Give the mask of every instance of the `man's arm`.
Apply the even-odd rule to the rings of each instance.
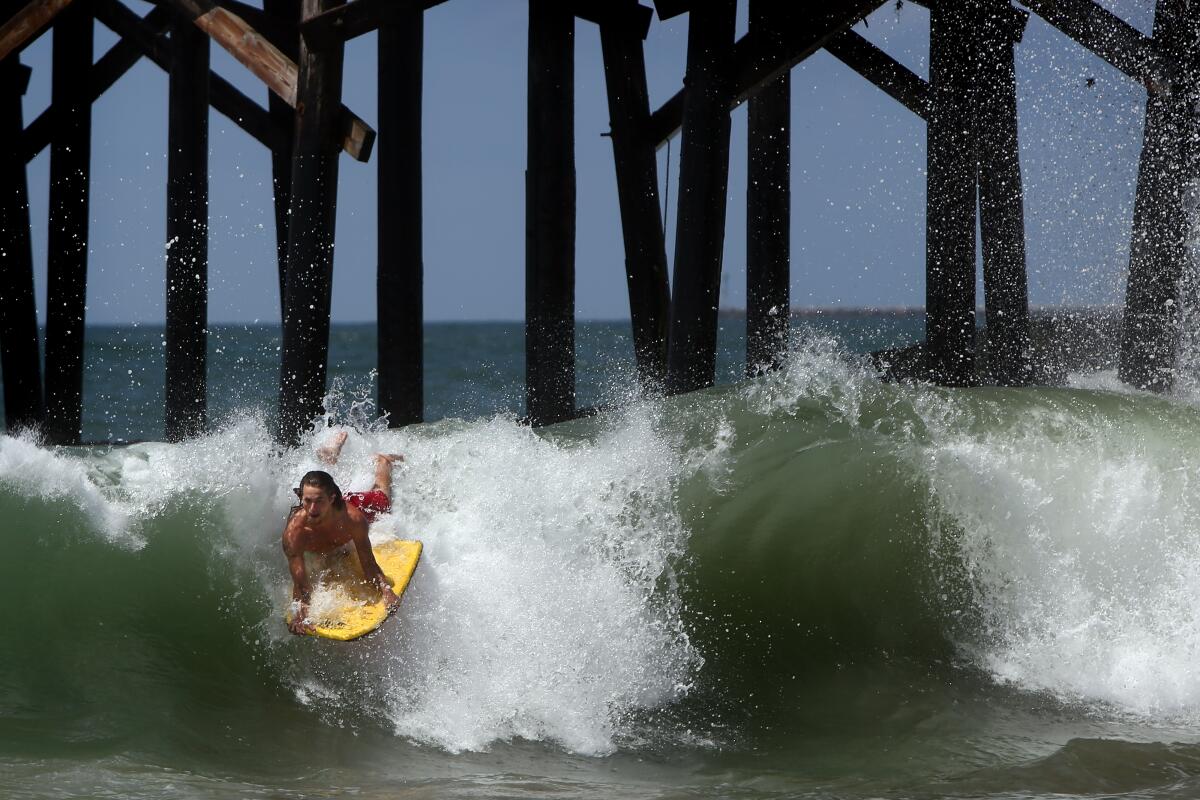
[[[394,611],[400,602],[399,597],[395,594],[375,558],[372,550],[368,534],[369,526],[365,521],[360,525],[354,525],[352,536],[363,572],[364,578],[379,588],[389,611]]]
[[[296,605],[296,609],[291,621],[288,625],[290,631],[295,634],[310,634],[316,629],[307,619],[311,594],[311,586],[308,579],[302,550],[296,548],[285,530],[283,541],[283,547],[293,582],[293,600]]]

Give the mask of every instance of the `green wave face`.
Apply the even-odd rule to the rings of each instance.
[[[572,753],[602,754],[699,727],[718,737],[763,730],[826,731],[877,725],[894,733],[944,724],[949,743],[963,707],[997,708],[1023,695],[1158,724],[1188,723],[1200,710],[1200,682],[1191,666],[1200,644],[1200,548],[1195,531],[1200,415],[1188,403],[1080,389],[956,389],[886,385],[827,340],[801,341],[785,369],[759,381],[668,400],[634,399],[610,414],[534,433],[505,418],[448,422],[396,431],[366,424],[354,431],[336,476],[348,490],[371,481],[370,453],[404,451],[394,511],[372,533],[422,538],[426,550],[401,612],[376,636],[352,646],[289,637],[280,621],[290,587],[277,541],[295,477],[314,465],[312,447],[278,454],[259,420],[245,419],[194,443],[58,452],[22,439],[0,438],[0,519],[5,519],[0,589],[13,634],[0,639],[0,749],[12,753],[186,753],[230,767],[246,739],[261,741],[247,762],[335,746],[339,729],[406,739],[456,753],[521,739],[549,742]]]

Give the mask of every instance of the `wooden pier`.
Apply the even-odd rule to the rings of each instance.
[[[789,344],[791,67],[824,49],[927,123],[926,337],[906,376],[953,386],[1032,383],[1024,208],[1014,56],[1033,13],[1146,88],[1146,123],[1137,187],[1119,374],[1131,386],[1162,391],[1171,386],[1179,337],[1179,286],[1187,256],[1188,214],[1185,191],[1200,171],[1200,5],[1186,0],[1156,0],[1153,36],[1146,36],[1092,0],[908,0],[930,9],[929,79],[915,75],[851,28],[883,4],[880,0],[788,4],[748,0],[749,31],[736,37],[737,0],[526,0],[529,24],[525,212],[527,419],[536,426],[570,419],[580,413],[575,400],[575,26],[578,19],[599,27],[625,258],[631,326],[638,376],[647,391],[677,393],[713,385],[728,188],[732,108],[748,102],[747,375],[778,368]],[[238,0],[160,0],[142,17],[118,0],[0,0],[0,354],[7,430],[38,428],[49,443],[80,442],[86,320],[92,104],[140,59],[147,58],[169,74],[167,212],[165,433],[170,441],[202,434],[207,425],[208,110],[226,115],[269,151],[272,166],[283,343],[279,378],[279,438],[294,443],[319,415],[326,385],[339,161],[343,157],[378,161],[378,407],[397,426],[423,421],[422,82],[424,14],[445,0],[264,0],[261,8]],[[50,147],[49,227],[44,363],[39,359],[26,164]],[[677,92],[658,108],[650,106],[644,41],[655,21],[688,15],[687,59]],[[342,103],[344,44],[366,33],[378,36],[378,118],[374,127]],[[20,103],[31,71],[20,63],[22,49],[47,33],[52,37],[51,106],[34,120],[24,121]],[[675,248],[669,263],[660,206],[658,149],[678,132],[681,140]],[[209,68],[213,45],[228,52],[272,92],[266,107],[247,97]],[[986,323],[983,353],[977,353],[976,263],[981,255]],[[97,22],[118,34],[117,43],[95,60],[92,33]]]

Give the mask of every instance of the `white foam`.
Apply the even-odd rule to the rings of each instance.
[[[470,423],[454,421],[397,430],[351,430],[338,464],[328,468],[344,491],[370,488],[373,452],[400,452],[406,456],[394,475],[394,508],[372,526],[372,539],[417,538],[425,543],[422,558],[397,618],[369,643],[332,652],[290,637],[269,619],[277,661],[301,700],[339,718],[350,705],[365,713],[381,713],[397,734],[453,751],[485,749],[495,742],[521,738],[554,742],[575,753],[611,753],[624,734],[624,722],[638,710],[670,702],[685,694],[701,661],[684,632],[672,569],[683,552],[686,537],[674,505],[674,486],[694,467],[692,455],[661,435],[652,406],[644,405],[615,417],[597,434],[582,438],[541,434],[502,416]],[[261,573],[280,615],[287,600],[286,573],[276,537],[260,555],[267,567]],[[279,462],[288,485],[316,463],[310,453],[329,432],[324,432]]]
[[[936,506],[952,521],[950,534],[973,585],[985,629],[968,644],[978,663],[998,678],[1031,690],[1048,691],[1068,700],[1093,703],[1152,718],[1200,720],[1200,673],[1195,668],[1200,650],[1200,501],[1195,492],[1200,482],[1199,441],[1190,428],[1148,415],[1111,413],[1089,406],[1086,396],[1074,396],[1070,405],[1036,404],[1002,425],[975,425],[965,403],[931,427],[932,442],[922,454]]]
[[[652,404],[615,416],[586,437],[536,433],[508,418],[445,423],[388,431],[375,424],[351,432],[337,466],[319,464],[313,451],[331,432],[323,430],[294,450],[276,453],[263,421],[248,417],[205,437],[179,444],[150,443],[93,452],[48,450],[26,439],[0,438],[0,479],[21,494],[70,497],[108,539],[143,543],[159,533],[152,521],[165,512],[199,510],[196,533],[211,549],[211,562],[197,568],[235,574],[244,594],[266,600],[262,623],[252,632],[268,650],[267,657],[303,703],[336,719],[381,713],[398,734],[457,752],[519,737],[555,742],[576,753],[608,753],[617,746],[630,715],[685,695],[701,661],[683,628],[672,568],[683,554],[686,536],[674,505],[675,486],[706,459],[662,435]],[[394,510],[376,520],[372,538],[421,538],[424,556],[398,617],[369,644],[332,649],[288,635],[281,620],[291,587],[278,540],[298,477],[311,468],[328,468],[345,491],[370,488],[374,451],[406,454],[394,477]],[[376,655],[363,661],[364,646]]]
[[[665,580],[683,545],[683,533],[671,499],[681,465],[676,450],[657,437],[651,417],[632,413],[593,442],[551,441],[501,418],[409,443],[410,464],[394,516],[398,527],[424,538],[427,547],[404,626],[403,654],[413,670],[390,676],[389,712],[398,733],[454,750],[483,748],[495,741],[519,737],[554,741],[575,752],[601,753],[613,750],[623,714],[677,698],[698,662],[679,621],[677,599]]]
[[[82,519],[109,540],[129,548],[139,548],[145,541],[131,526],[133,512],[127,505],[108,495],[92,479],[92,471],[84,461],[39,446],[34,438],[26,436],[15,437],[0,435],[0,482],[21,495],[49,500],[67,499],[76,506]]]
[[[844,422],[853,425],[859,423],[863,405],[879,386],[878,380],[865,357],[850,354],[839,340],[831,335],[810,329],[799,329],[791,334],[788,356],[783,367],[745,385],[740,393],[752,408],[761,414],[782,413],[794,414],[799,404],[804,401],[819,401]]]

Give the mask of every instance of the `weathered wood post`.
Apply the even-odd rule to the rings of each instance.
[[[719,296],[727,199],[733,47],[736,3],[732,0],[713,0],[690,11],[680,167],[678,213],[668,353],[668,392],[677,393],[708,387],[714,383]]]
[[[529,0],[526,208],[526,393],[527,415],[533,425],[549,424],[571,418],[575,409],[574,319],[576,194],[574,140],[574,13],[567,5],[556,0]]]
[[[280,397],[280,439],[294,445],[321,409],[326,385],[340,133],[338,123],[340,104],[344,48],[342,44],[318,52],[302,41],[298,69],[289,222]],[[340,0],[302,0],[302,16],[307,19],[341,4]]]
[[[54,111],[50,164],[45,384],[47,412],[46,431],[49,441],[60,444],[78,443],[81,436],[84,344],[88,253],[91,132],[91,100],[87,79],[93,59],[93,20],[89,5],[75,2],[56,17],[53,30],[51,100]]]
[[[791,132],[790,71],[786,71],[749,100],[748,117],[747,246],[746,277],[746,374],[751,377],[780,365],[786,356],[790,326],[790,142]],[[781,36],[781,14],[773,0],[752,0],[750,7],[750,29],[777,38]]]
[[[600,30],[625,256],[625,264],[635,356],[640,380],[647,388],[662,388],[666,378],[667,342],[669,311],[669,278],[663,226],[659,208],[660,199],[657,170],[656,147],[647,130],[650,114],[643,45],[643,32],[636,28],[630,16],[602,21]]]
[[[206,425],[207,305],[208,271],[208,139],[210,38],[178,12],[171,39],[172,47],[169,77],[167,186],[167,220],[165,432],[168,441],[177,441],[203,433]]]
[[[1184,203],[1189,192],[1194,191],[1197,179],[1196,138],[1200,133],[1194,111],[1198,96],[1198,50],[1200,46],[1200,5],[1182,0],[1157,0],[1153,32],[1155,41],[1165,72],[1148,82],[1145,129],[1136,196],[1119,371],[1120,380],[1138,388],[1164,392],[1172,386],[1179,335],[1179,282],[1186,259],[1190,211]]]
[[[0,61],[0,288],[0,367],[4,388],[5,423],[8,431],[41,426],[45,415],[43,399],[33,270],[26,166],[20,145],[23,129],[22,97],[27,86],[31,69],[21,65],[16,54]]]
[[[379,28],[378,63],[379,152],[378,159],[378,249],[377,296],[379,411],[388,415],[391,428],[423,421],[423,266],[422,221],[422,122],[423,10],[418,7]]]
[[[931,99],[927,130],[927,158],[926,369],[930,380],[950,386],[970,385],[975,379],[976,158],[972,132],[972,96],[976,77],[975,60],[978,51],[975,25],[979,0],[932,0],[930,4],[930,83]]]
[[[1022,178],[1019,158],[1014,57],[1014,46],[1022,37],[1029,13],[995,0],[985,3],[978,25],[981,36],[976,119],[979,162],[979,205],[985,297],[988,371],[990,381],[1002,385],[1025,385],[1031,381],[1028,296]]]

